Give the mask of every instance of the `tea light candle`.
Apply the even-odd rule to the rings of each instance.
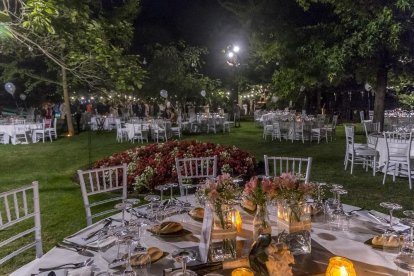
[[[329,264],[325,275],[328,276],[356,276],[356,274],[355,270],[351,261],[343,257],[331,257],[329,261]]]
[[[234,276],[254,276],[254,275],[253,271],[248,268],[237,268],[233,270],[231,275]]]
[[[232,222],[235,227],[237,232],[240,233],[242,229],[242,219],[239,211],[237,209],[233,214],[232,218]]]

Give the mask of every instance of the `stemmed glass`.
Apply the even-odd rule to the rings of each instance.
[[[178,187],[178,183],[169,183],[165,185],[170,189],[170,197],[168,201],[168,206],[172,206],[176,205],[176,204],[173,198],[173,188]]]
[[[407,242],[407,240],[406,240],[403,245],[400,252],[394,260],[394,263],[399,267],[408,271],[408,275],[412,276],[414,271],[414,243],[413,238],[414,216],[414,210],[407,210],[402,213],[407,217],[405,218],[400,219],[400,222],[405,225],[410,226],[410,234]]]
[[[141,201],[138,199],[126,199],[121,202],[123,203],[119,203],[115,205],[115,209],[121,210],[122,212],[122,225],[126,225],[125,216],[125,212],[126,212],[132,209],[134,205],[138,204]]]
[[[157,195],[148,195],[144,197],[144,200],[150,202],[150,208],[151,212],[150,217],[153,218],[155,217],[154,210],[154,203],[160,201],[161,197]]]
[[[177,262],[181,263],[182,267],[182,270],[178,270],[173,272],[171,275],[178,276],[198,276],[196,275],[198,274],[193,271],[187,269],[187,263],[188,263],[195,260],[196,258],[196,253],[194,250],[184,249],[181,249],[174,251],[171,256]]]
[[[402,206],[396,203],[388,202],[381,202],[380,205],[382,207],[389,210],[389,216],[390,214],[389,222],[389,226],[386,230],[385,232],[387,233],[391,233],[391,234],[396,232],[393,227],[393,211],[396,210],[401,210],[402,208]]]
[[[344,211],[342,206],[341,199],[341,195],[346,195],[347,191],[341,188],[335,188],[331,190],[335,195],[336,199],[335,206],[331,214],[331,219],[330,219],[332,230],[337,230],[344,231],[348,230],[349,226],[349,222],[348,217]]]
[[[155,189],[160,191],[160,203],[162,206],[163,196],[163,192],[167,190],[168,190],[169,187],[168,184],[163,184],[165,185],[159,185],[155,187]]]

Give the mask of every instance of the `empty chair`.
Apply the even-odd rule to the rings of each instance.
[[[181,134],[182,125],[181,120],[178,120],[178,125],[173,127],[171,127],[171,130],[172,136],[175,136],[179,138],[180,140],[181,138],[182,132]]]
[[[273,133],[273,124],[267,123],[268,124],[264,124],[263,129],[263,135],[262,135],[265,140],[267,140],[267,136],[271,136]],[[280,132],[280,129],[279,130]]]
[[[380,123],[374,123],[371,121],[364,121],[363,124],[366,136],[368,138],[369,135],[372,134],[380,133]]]
[[[215,133],[217,132],[217,126],[216,117],[215,119],[214,115],[209,115],[207,121],[207,133],[209,133],[210,129]]]
[[[159,121],[154,123],[153,123],[151,127],[152,135],[152,139],[157,141],[156,142],[158,143],[160,139],[164,141],[165,143],[167,140],[167,127],[165,121]]]
[[[123,126],[120,119],[116,118],[115,119],[115,123],[116,127],[117,137],[116,135],[117,142],[121,142],[122,143],[124,138],[127,139],[128,137],[128,133],[127,128]]]
[[[362,124],[365,120],[365,115],[363,110],[362,110],[359,112],[360,116],[360,120]]]
[[[280,142],[282,137],[282,136],[280,128],[280,126],[279,122],[275,122],[273,123],[272,134],[272,142],[275,139],[279,139]]]
[[[18,143],[24,144],[28,144],[27,129],[26,125],[24,124],[15,124],[13,125],[14,129],[12,140],[13,144],[20,144]]]
[[[79,178],[86,216],[87,225],[91,225],[94,218],[99,217],[118,211],[119,210],[113,208],[115,201],[125,201],[127,198],[127,164],[122,165],[88,170],[84,171],[80,170],[77,171]],[[95,207],[99,208],[99,210],[108,209],[100,212],[92,212],[92,208]],[[102,200],[100,194],[106,194],[107,198]],[[119,192],[119,195],[113,192]]]
[[[354,164],[360,164],[367,168],[370,164],[375,164],[376,160],[376,150],[371,148],[366,144],[356,144],[354,141],[354,126],[345,126],[346,142],[346,148],[344,166],[345,164],[345,170],[347,170],[348,164],[350,161],[351,165],[351,175],[353,171]],[[372,165],[374,171],[376,170],[375,165]]]
[[[231,126],[232,127],[234,127],[234,123],[233,121],[229,121],[229,114],[227,113],[224,114],[223,125],[223,134],[226,130],[230,133]]]
[[[14,236],[7,236],[5,240],[0,239],[0,248],[5,251],[8,245],[22,246],[17,249],[13,248],[13,251],[0,259],[0,265],[4,263],[12,258],[33,247],[35,247],[36,253],[36,257],[39,258],[43,255],[42,248],[41,225],[41,218],[39,202],[39,191],[38,182],[34,181],[31,185],[6,192],[0,194],[0,231],[3,231],[7,229],[13,229],[12,234]],[[32,234],[34,235],[34,241],[29,243],[24,243],[26,239],[20,239],[26,236]],[[34,226],[27,224],[27,220],[34,219]]]
[[[328,141],[329,136],[331,141],[335,138],[336,140],[336,127],[338,119],[338,115],[334,115],[332,118],[332,123],[324,126],[323,129],[326,133],[326,137]]]
[[[265,175],[269,177],[275,177],[279,176],[283,173],[290,173],[294,175],[299,176],[308,184],[310,180],[312,159],[311,157],[304,158],[296,157],[282,157],[270,156],[264,155]]]
[[[405,133],[387,132],[383,134],[386,141],[387,155],[384,172],[383,183],[384,185],[388,173],[393,173],[393,182],[395,182],[395,176],[407,176],[409,183],[409,188],[412,189],[412,183],[411,178],[413,173],[411,169],[410,155],[411,149],[412,137],[412,133]]]
[[[199,181],[217,176],[217,156],[213,156],[211,157],[203,157],[175,158],[178,181],[180,188],[181,195],[184,195],[183,185],[191,185],[198,184]]]
[[[131,141],[134,143],[135,140],[137,140],[141,141],[142,144],[144,140],[144,133],[143,129],[142,124],[138,123],[134,123],[133,126],[133,134],[131,138]],[[148,139],[146,136],[146,140],[148,143]]]
[[[44,144],[45,141],[45,136],[47,135],[52,143],[52,129],[53,131],[52,123],[52,119],[43,119],[42,125],[42,129],[36,129],[32,131],[33,142],[38,141],[39,141],[41,138]]]
[[[49,131],[51,134],[53,138],[53,135],[56,140],[58,136],[57,133],[57,118],[54,118],[53,120],[50,128]]]

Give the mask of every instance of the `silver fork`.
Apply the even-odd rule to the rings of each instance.
[[[70,268],[71,269],[75,269],[79,268],[84,267],[93,263],[93,259],[91,258],[89,258],[83,262],[75,263],[70,263],[62,264],[57,266],[45,268],[39,268],[39,272],[43,272],[48,271],[57,270]]]

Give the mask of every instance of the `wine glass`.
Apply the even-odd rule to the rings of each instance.
[[[315,210],[315,214],[319,214],[321,212],[325,213],[325,206],[323,201],[321,197],[321,191],[322,187],[326,186],[328,184],[325,182],[318,182],[316,183],[317,187],[317,198],[316,202],[314,202],[313,206]]]
[[[186,249],[181,249],[174,251],[171,255],[173,259],[177,262],[181,263],[182,267],[182,270],[178,270],[174,271],[171,275],[178,276],[198,276],[196,275],[198,274],[193,271],[187,269],[187,263],[188,263],[195,260],[196,258],[196,253],[194,250]]]
[[[347,231],[349,228],[349,219],[342,207],[341,199],[341,195],[346,195],[347,191],[343,189],[339,188],[336,188],[331,190],[332,192],[336,194],[336,202],[335,206],[330,215],[330,222],[332,230]]]
[[[395,233],[395,231],[393,227],[393,211],[396,210],[401,210],[402,208],[402,206],[396,203],[388,202],[381,202],[380,205],[382,207],[389,210],[389,225],[387,229],[385,231],[389,233]]]
[[[165,185],[170,189],[170,197],[168,201],[168,205],[172,206],[176,205],[173,198],[173,188],[178,187],[178,183],[169,183]]]
[[[125,212],[130,211],[133,207],[135,205],[139,203],[141,201],[138,199],[124,199],[121,203],[117,203],[114,207],[114,208],[122,211],[122,225],[126,225],[125,214]]]
[[[159,185],[154,188],[159,191],[160,191],[160,204],[162,203],[163,199],[163,192],[167,190],[168,190],[169,186],[168,188],[167,184],[163,184],[165,185]]]
[[[405,225],[410,226],[410,233],[409,238],[405,239],[400,251],[396,258],[394,259],[394,263],[399,267],[403,269],[408,271],[408,275],[414,275],[414,245],[413,238],[414,216],[414,210],[406,210],[402,213],[407,217],[400,219],[400,223]]]
[[[153,218],[155,217],[154,212],[154,203],[160,201],[161,197],[157,195],[148,195],[144,197],[144,200],[150,202],[150,208],[151,212],[150,217]]]

